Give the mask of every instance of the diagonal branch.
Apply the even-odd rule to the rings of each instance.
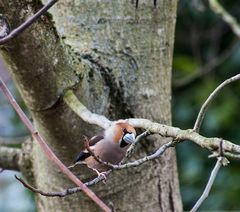
[[[18,181],[22,183],[24,187],[25,187],[33,192],[41,194],[42,196],[53,197],[64,197],[68,195],[70,195],[81,191],[83,190],[79,187],[69,188],[65,190],[57,192],[46,192],[39,189],[35,188],[26,182],[22,179],[15,175],[15,177]],[[84,183],[85,186],[92,186],[104,180],[105,179],[104,176],[101,175],[96,178],[88,182]],[[110,170],[105,174],[107,175],[112,171]]]
[[[123,169],[127,168],[136,167],[148,161],[153,160],[160,157],[169,147],[173,147],[174,146],[174,142],[171,141],[167,143],[162,145],[156,152],[150,155],[146,156],[142,158],[129,163],[121,164],[117,165],[106,162],[102,160],[93,153],[90,148],[86,147],[88,151],[94,158],[96,160],[100,163],[110,167],[112,169],[116,170]]]
[[[95,156],[94,158],[101,163],[102,163],[110,167],[115,170],[118,170],[138,166],[150,160],[153,160],[163,155],[163,154],[168,148],[173,147],[174,143],[174,142],[171,141],[163,145],[153,154],[149,156],[144,157],[141,159],[128,163],[120,165],[114,165],[103,161],[99,158]],[[16,176],[15,176],[17,180],[18,180],[27,188],[36,193],[38,193],[44,196],[53,197],[63,197],[82,191],[82,189],[78,187],[66,189],[66,190],[58,192],[46,192],[39,189],[33,187],[20,178]],[[105,180],[105,178],[103,175],[99,175],[98,177],[84,184],[87,186],[91,186],[96,184],[101,181]],[[113,170],[108,170],[105,174],[105,176],[110,174]],[[92,150],[88,150],[91,154],[95,154],[90,151]]]
[[[202,106],[199,113],[193,129],[197,132],[199,132],[200,128],[201,125],[206,112],[210,104],[223,88],[227,85],[238,80],[240,80],[240,74],[237,75],[226,80],[217,87],[209,96]]]
[[[216,177],[219,171],[219,170],[223,164],[224,157],[219,157],[211,173],[210,177],[206,186],[204,190],[204,191],[199,199],[194,206],[190,211],[191,212],[196,212],[201,205],[208,196],[210,191],[212,187]]]
[[[59,167],[60,170],[73,182],[81,188],[84,193],[105,211],[111,211],[111,210],[102,200],[98,198],[94,192],[93,192],[86,186],[65,166],[53,152],[49,147],[43,138],[36,130],[28,118],[17,103],[4,83],[0,77],[0,87],[4,94],[7,98],[9,102],[13,107],[19,116],[22,121],[26,126],[32,134],[33,138],[37,141],[45,153],[52,162]]]
[[[0,45],[2,45],[14,38],[30,26],[36,21],[52,7],[58,0],[50,0],[46,5],[35,14],[18,27],[10,32],[10,34],[6,36],[1,39],[0,40]],[[1,17],[2,21],[5,22],[5,26],[3,27],[7,27],[8,24],[5,19],[6,19],[5,17]]]
[[[102,128],[106,129],[111,126],[112,122],[109,120],[104,116],[93,113],[86,108],[77,98],[74,94],[72,90],[68,90],[63,97],[66,104],[79,116],[85,121],[88,123],[97,125],[101,127]]]
[[[225,22],[230,26],[232,30],[239,39],[240,37],[240,26],[235,18],[226,11],[218,1],[219,0],[209,0],[209,3],[211,8],[216,14],[220,15]]]
[[[141,134],[137,136],[135,141],[128,149],[126,155],[124,159],[124,161],[126,161],[131,157],[134,152],[135,149],[137,145],[140,141],[141,140],[145,137],[151,134],[147,129],[146,131]]]
[[[218,150],[221,139],[217,138],[208,138],[201,135],[197,132],[192,129],[183,130],[179,128],[165,125],[150,121],[150,120],[146,119],[134,118],[123,120],[136,128],[141,128],[147,130],[153,134],[159,134],[164,137],[170,137],[176,140],[190,140],[198,145],[203,148],[205,148],[211,151]],[[107,119],[107,118],[100,115],[94,114],[91,115],[91,112],[80,102],[72,91],[68,91],[66,96],[64,96],[64,100],[72,110],[76,112],[79,117],[83,118],[84,121],[101,126],[102,122],[102,129],[114,123]],[[233,143],[227,140],[223,140],[223,147],[224,153],[240,154],[240,146]],[[227,80],[220,85],[210,96],[214,97],[223,87],[231,82],[238,80],[240,78],[240,74]],[[201,117],[205,114],[207,107],[203,105],[204,111]],[[211,101],[213,97],[209,97],[207,101]],[[81,105],[82,109],[78,110],[78,105]],[[73,98],[74,102],[68,100]],[[229,158],[233,155],[228,155]],[[86,110],[87,112],[88,115],[86,115]]]

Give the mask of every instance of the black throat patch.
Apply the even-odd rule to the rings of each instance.
[[[122,148],[128,145],[129,144],[122,139],[120,143],[120,147]]]

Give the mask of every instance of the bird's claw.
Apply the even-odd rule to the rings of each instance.
[[[106,177],[107,173],[108,172],[100,172],[96,169],[92,169],[97,173],[98,177],[104,178],[103,179],[103,183],[106,184],[107,176]]]

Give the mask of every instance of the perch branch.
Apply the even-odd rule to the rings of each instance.
[[[174,146],[172,141],[162,145],[156,152],[148,156],[146,156],[140,159],[136,160],[135,161],[123,164],[117,165],[112,164],[101,161],[105,164],[109,166],[113,169],[116,170],[128,168],[132,167],[136,167],[148,161],[153,160],[157,158],[158,158],[163,155],[163,154],[169,147],[173,147]]]
[[[15,175],[15,177],[18,181],[22,183],[22,185],[33,192],[38,193],[43,196],[52,197],[64,197],[68,195],[70,195],[81,191],[83,190],[79,187],[69,188],[65,190],[58,192],[46,192],[39,189],[35,188],[26,182],[22,179]],[[88,187],[97,184],[99,182],[103,181],[105,179],[104,176],[101,175],[88,182],[84,183],[84,185]],[[111,171],[110,169],[105,175],[108,175]]]
[[[217,0],[209,0],[209,3],[212,10],[217,14],[221,16],[224,21],[228,24],[234,33],[239,39],[240,37],[240,26],[235,18],[227,12]]]
[[[159,134],[164,137],[171,137],[175,140],[190,140],[198,145],[211,151],[217,150],[219,147],[219,143],[221,139],[217,138],[208,138],[203,136],[191,129],[183,130],[179,128],[156,123],[146,119],[130,118],[132,119],[121,120],[128,123],[136,128],[141,128],[147,130],[153,134]],[[106,118],[100,115],[95,114],[91,115],[91,112],[80,102],[72,91],[67,93],[67,99],[64,95],[65,102],[68,101],[67,105],[68,104],[71,109],[76,112],[79,117],[83,118],[83,120],[89,123],[96,124],[105,128],[113,123]],[[223,140],[223,147],[224,153],[231,153],[240,154],[240,146],[233,143],[227,140]],[[240,78],[240,74],[227,80],[220,85],[214,92],[214,97],[218,93],[223,86]],[[81,105],[82,110],[78,110],[78,105]],[[74,101],[69,101],[69,99],[74,99]],[[232,157],[229,154],[228,157]],[[87,112],[88,115],[86,115],[86,110]],[[213,98],[208,97],[211,99]],[[103,120],[103,122],[100,121]]]
[[[22,153],[20,149],[16,148],[4,147],[0,146],[0,167],[3,169],[13,170],[20,171],[20,164]]]
[[[136,147],[140,140],[147,136],[151,134],[148,130],[146,131],[141,134],[137,136],[135,142],[129,147],[127,151],[126,156],[124,159],[124,161],[125,161],[133,155],[131,154],[133,154]]]
[[[201,135],[191,129],[185,130],[183,130],[179,128],[174,127],[152,122],[146,119],[137,119],[131,118],[133,119],[127,119],[126,122],[137,128],[141,128],[149,130],[151,133],[155,134],[159,134],[164,137],[171,137],[175,140],[189,140],[195,143],[203,148],[205,148],[211,151],[217,150],[219,148],[219,144],[221,140],[220,138],[208,138]],[[223,147],[224,153],[227,152],[235,153],[240,154],[240,146],[233,143],[227,140],[222,140],[223,142]]]
[[[198,133],[201,125],[206,112],[210,104],[213,100],[225,86],[240,79],[240,74],[239,74],[226,80],[217,87],[210,95],[204,103],[201,108],[195,123],[194,126],[194,130]]]
[[[95,156],[97,161],[99,161],[99,162],[109,166],[114,169],[118,169],[117,170],[131,167],[135,167],[140,165],[147,161],[155,159],[161,156],[168,148],[173,146],[174,143],[172,142],[168,142],[160,147],[155,153],[151,155],[135,161],[121,165],[115,165],[107,163],[101,160]],[[33,187],[20,178],[19,178],[16,176],[15,176],[25,187],[36,193],[38,193],[44,196],[53,197],[63,197],[82,191],[82,189],[78,187],[66,189],[66,190],[58,192],[46,192],[39,189],[37,189]],[[91,186],[96,184],[101,181],[105,179],[105,177],[101,175],[96,178],[84,184],[86,186]],[[112,170],[108,170],[106,174],[105,172],[105,176],[110,174]],[[89,152],[94,155],[91,151]]]
[[[105,129],[109,128],[111,126],[112,122],[105,117],[101,115],[96,114],[89,111],[77,98],[71,90],[67,90],[64,96],[64,100],[69,107],[79,116],[85,121],[88,123],[97,125]]]
[[[18,27],[10,32],[11,33],[1,39],[0,40],[0,45],[2,45],[14,38],[30,26],[36,21],[52,7],[58,0],[50,0],[46,5],[41,8],[38,12],[31,17],[29,18],[22,24]],[[6,26],[6,25],[4,26],[5,28]],[[4,19],[3,21],[5,21]],[[7,24],[7,22],[5,23]]]
[[[0,87],[4,94],[7,98],[9,102],[13,107],[19,116],[22,121],[26,126],[32,134],[32,135],[36,141],[38,141],[39,144],[45,153],[52,162],[59,167],[60,170],[73,182],[81,188],[84,193],[105,211],[111,211],[111,210],[102,200],[98,198],[94,192],[93,192],[86,186],[65,166],[53,152],[49,147],[41,135],[37,132],[35,128],[32,124],[31,122],[25,114],[17,103],[12,95],[0,77]]]
[[[169,143],[164,144],[154,153],[148,156],[146,156],[142,158],[129,163],[121,164],[117,165],[106,162],[102,160],[94,154],[94,152],[90,149],[88,145],[88,141],[86,139],[85,144],[86,142],[86,148],[90,154],[94,157],[94,159],[100,163],[105,165],[111,168],[112,169],[117,170],[122,169],[139,166],[140,165],[148,161],[153,160],[160,157],[169,147],[173,147],[174,146],[174,142],[173,141],[167,142]]]
[[[196,212],[201,205],[208,196],[210,191],[212,187],[216,177],[219,171],[219,170],[223,164],[224,157],[218,157],[217,161],[211,173],[210,177],[206,186],[204,190],[204,191],[199,199],[194,206],[190,211],[191,212]]]

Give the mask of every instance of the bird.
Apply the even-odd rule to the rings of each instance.
[[[110,163],[116,165],[120,163],[125,156],[127,150],[131,144],[135,142],[136,132],[134,128],[130,124],[126,123],[119,121],[121,122],[117,122],[105,130],[103,134],[97,135],[91,138],[88,142],[89,148],[91,153],[86,149],[85,149],[79,153],[74,162],[74,164],[86,164],[89,168],[93,170],[99,175],[104,175],[110,168],[106,165],[101,163],[94,158],[93,153],[97,157],[102,161]]]

